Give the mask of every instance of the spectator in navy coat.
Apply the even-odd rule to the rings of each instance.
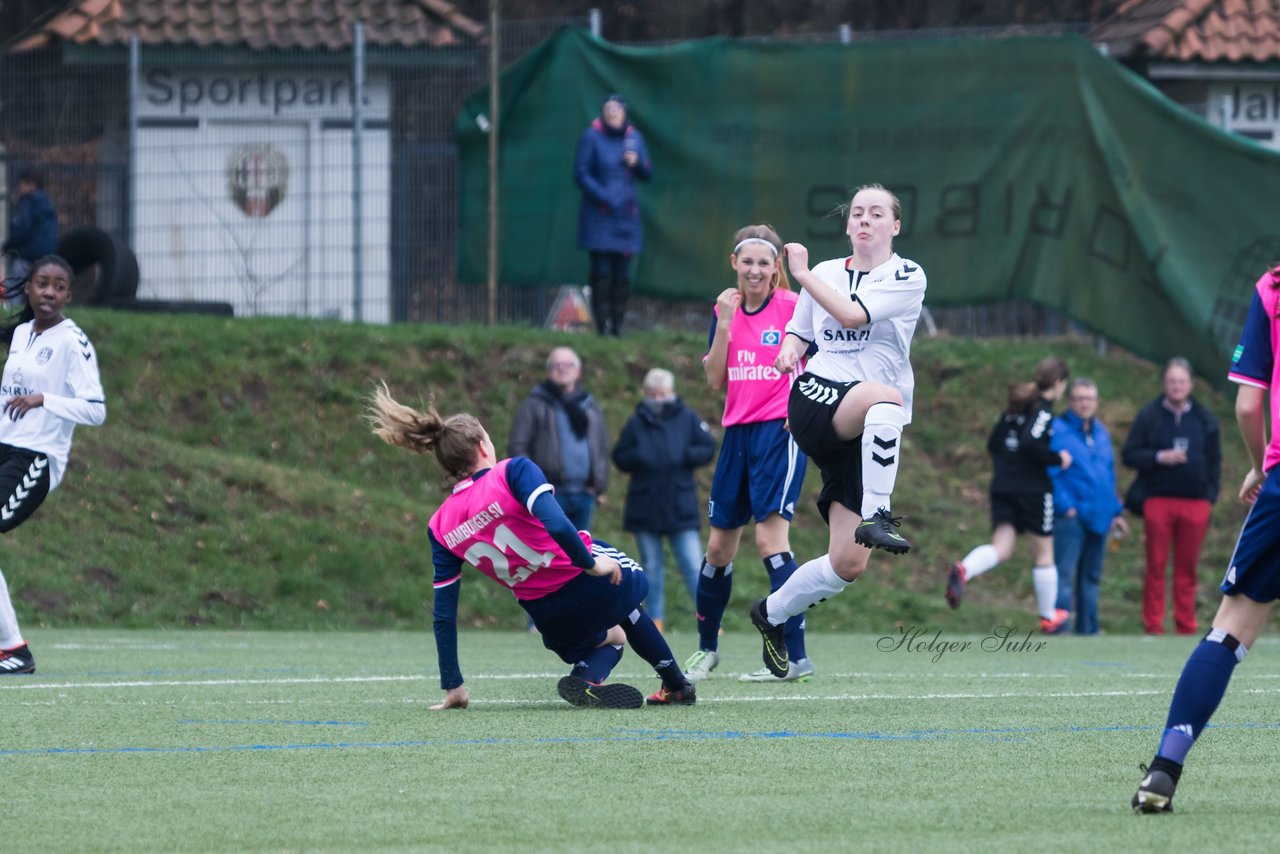
[[[624,529],[635,534],[642,564],[650,581],[646,607],[656,623],[664,622],[664,570],[663,537],[668,539],[692,602],[695,598],[703,550],[700,538],[701,514],[693,472],[713,459],[716,443],[706,423],[676,396],[672,372],[656,368],[648,372],[643,381],[644,398],[622,430],[613,450],[613,460],[619,469],[631,475],[624,508]]]
[[[635,187],[636,179],[647,180],[652,172],[649,155],[642,135],[627,121],[627,103],[620,95],[612,94],[605,100],[600,114],[582,134],[577,145],[574,162],[574,179],[582,194],[579,218],[578,245],[589,253],[592,311],[599,334],[621,335],[629,295],[631,262],[642,246],[642,229]]]
[[[19,289],[30,271],[31,264],[36,260],[56,253],[59,233],[56,210],[44,189],[42,176],[35,170],[28,168],[20,171],[17,177],[17,198],[9,224],[8,233],[0,249],[9,254],[8,270],[5,279],[5,296],[12,289]]]
[[[1068,409],[1054,420],[1052,448],[1070,452],[1072,463],[1067,469],[1056,468],[1049,470],[1054,490],[1053,505],[1055,513],[1053,543],[1058,576],[1057,608],[1073,612],[1076,634],[1096,634],[1098,630],[1098,602],[1108,535],[1127,536],[1128,526],[1117,491],[1114,450],[1109,432],[1096,415],[1098,408],[1098,388],[1092,379],[1078,378],[1071,382],[1068,391]],[[1064,622],[1059,631],[1065,631],[1068,625]]]

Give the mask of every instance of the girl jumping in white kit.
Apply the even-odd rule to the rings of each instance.
[[[914,378],[909,359],[910,345],[923,303],[927,280],[920,265],[896,255],[891,242],[901,229],[901,202],[879,183],[858,188],[849,204],[846,230],[854,253],[808,268],[808,249],[796,243],[785,246],[791,275],[804,288],[775,365],[779,371],[789,374],[812,344],[819,348],[791,389],[788,407],[788,425],[799,447],[821,470],[823,487],[816,504],[830,528],[828,554],[803,564],[780,589],[751,606],[751,619],[764,637],[763,662],[776,677],[789,672],[784,629],[785,620],[842,591],[864,571],[872,547],[903,555],[912,546],[897,530],[890,503],[900,459],[902,429],[910,420]]]

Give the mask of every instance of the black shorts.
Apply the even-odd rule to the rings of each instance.
[[[1017,533],[1028,533],[1041,536],[1051,536],[1053,532],[1054,509],[1052,491],[1038,493],[1020,493],[994,492],[990,493],[991,515],[993,528],[1001,524],[1011,524]]]
[[[49,492],[50,482],[49,460],[44,454],[21,448],[0,444],[0,520],[0,532],[7,532],[17,527],[35,512]]]
[[[792,386],[788,402],[788,422],[791,433],[801,451],[807,455],[820,470],[823,486],[816,503],[824,521],[829,521],[829,506],[835,501],[856,513],[861,514],[862,492],[862,458],[860,437],[845,442],[839,438],[833,427],[834,415],[843,398],[858,382],[833,382],[806,372],[800,375]]]

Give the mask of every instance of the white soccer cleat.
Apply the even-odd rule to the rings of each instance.
[[[766,668],[739,676],[739,682],[808,682],[814,675],[814,669],[809,659],[805,658],[789,662],[787,676],[779,678],[775,676]]]
[[[697,682],[707,679],[719,663],[718,652],[700,649],[690,656],[684,664],[683,668],[686,678],[691,682]]]

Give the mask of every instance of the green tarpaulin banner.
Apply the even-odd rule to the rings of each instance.
[[[1157,360],[1181,354],[1213,380],[1224,375],[1257,276],[1280,260],[1280,228],[1272,221],[1280,195],[1280,156],[1195,118],[1079,37],[829,44],[761,43],[718,39],[647,48],[619,47],[567,28],[511,66],[501,77],[500,178],[500,281],[516,285],[583,282],[588,260],[575,246],[579,195],[571,177],[575,142],[609,92],[623,92],[630,102],[630,118],[647,138],[654,178],[639,188],[646,247],[636,261],[634,290],[648,295],[711,301],[735,280],[727,262],[733,232],[745,223],[770,222],[786,240],[806,243],[814,260],[848,254],[843,219],[832,213],[854,186],[878,181],[900,195],[904,210],[898,253],[922,263],[928,275],[927,307],[1023,300],[1054,308],[1137,353]],[[486,275],[488,90],[469,99],[457,124],[461,176],[458,269],[462,281],[483,281]]]

